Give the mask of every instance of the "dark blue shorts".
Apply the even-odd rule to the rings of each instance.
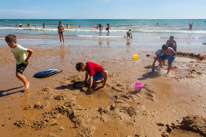
[[[94,75],[93,74],[93,79],[96,81],[102,78],[103,78],[102,73],[104,70],[103,70],[98,73]]]
[[[22,74],[25,69],[26,69],[27,65],[26,63],[22,63],[18,65],[16,65],[16,73],[21,73]]]
[[[176,56],[174,56],[168,59],[168,64],[171,65],[172,65],[173,62]],[[163,53],[164,54],[161,54],[159,58],[163,61],[169,56],[167,55]]]

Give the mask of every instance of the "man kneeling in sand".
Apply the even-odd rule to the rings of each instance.
[[[97,64],[92,62],[88,62],[85,64],[81,62],[80,62],[76,64],[76,70],[80,72],[80,71],[84,72],[82,71],[86,71],[85,76],[85,83],[88,83],[89,85],[88,92],[91,93],[93,92],[93,84],[94,82],[103,78],[103,88],[105,87],[107,79],[108,73],[104,68]],[[88,75],[90,76],[88,81]]]
[[[33,52],[31,49],[28,49],[23,47],[18,44],[17,45],[17,40],[15,35],[11,34],[10,34],[5,37],[5,40],[10,48],[11,48],[12,53],[13,53],[16,60],[16,74],[17,78],[18,78],[24,83],[25,87],[25,89],[28,89],[30,84],[28,80],[27,80],[25,76],[23,76],[23,72],[29,63],[29,59]],[[28,51],[28,57],[26,54]]]

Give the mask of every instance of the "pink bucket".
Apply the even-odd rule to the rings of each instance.
[[[143,83],[139,82],[135,82],[134,84],[135,90],[136,92],[140,93],[143,86]]]

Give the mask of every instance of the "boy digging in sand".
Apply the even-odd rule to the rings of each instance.
[[[167,75],[172,67],[172,64],[176,56],[176,52],[170,47],[166,46],[168,45],[163,45],[162,48],[161,52],[160,49],[158,53],[158,54],[153,63],[153,68],[155,65],[156,60],[158,60],[160,64],[160,67],[163,68],[163,62],[166,60],[168,60],[168,68]]]
[[[16,60],[16,74],[17,78],[18,78],[24,83],[25,87],[25,89],[28,89],[30,84],[26,78],[27,77],[23,76],[23,72],[29,63],[29,59],[33,52],[31,49],[28,49],[23,47],[18,44],[17,45],[17,40],[15,35],[11,34],[10,34],[5,37],[5,40],[10,48],[11,48],[12,53],[13,53]],[[28,51],[28,57],[26,54]]]
[[[80,62],[76,64],[76,70],[79,71],[86,71],[85,76],[85,83],[88,83],[89,84],[89,88],[88,89],[89,93],[92,93],[93,91],[92,87],[94,82],[103,78],[104,79],[103,83],[103,87],[104,89],[107,80],[108,72],[102,67],[97,64],[92,62],[88,62],[85,64],[81,62]],[[88,81],[88,75],[90,76]]]

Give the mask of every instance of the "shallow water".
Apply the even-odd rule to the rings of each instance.
[[[98,91],[94,91],[94,93],[89,95],[86,94],[86,92],[87,88],[83,88],[84,92],[83,94],[82,92],[78,94],[76,103],[82,107],[89,108],[96,108],[103,107],[109,104],[112,100],[111,96],[109,89],[99,89]]]
[[[206,34],[205,20],[204,19],[172,20],[146,20],[102,20],[62,20],[65,26],[68,24],[72,27],[68,29],[65,28],[65,44],[76,45],[83,45],[116,46],[144,46],[145,48],[149,47],[155,47],[156,50],[160,48],[168,40],[169,36],[174,35],[178,46],[178,50],[181,51],[187,49],[194,52],[203,54],[206,49],[206,47],[202,44],[206,42],[205,34]],[[0,19],[0,45],[5,44],[4,38],[6,35],[11,33],[17,35],[18,42],[24,45],[40,45],[44,47],[52,45],[53,46],[59,44],[59,37],[57,31],[58,19],[54,20],[47,20],[43,19],[35,20],[8,20]],[[126,32],[128,29],[132,29],[133,34],[133,38],[130,43],[126,39]],[[100,23],[104,25],[103,31],[100,33],[98,29],[94,28],[94,26]],[[188,23],[192,21],[194,25],[193,30],[188,30]],[[111,26],[110,33],[107,33],[105,29],[108,22]],[[41,28],[44,21],[47,24],[45,29]],[[22,28],[15,26],[21,23],[24,24]],[[27,23],[29,23],[31,27],[26,27]]]

